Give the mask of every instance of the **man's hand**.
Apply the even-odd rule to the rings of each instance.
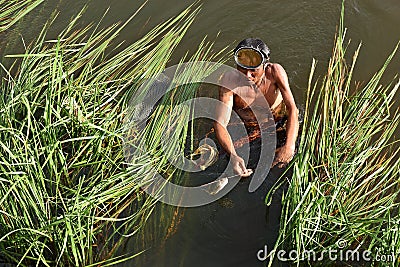
[[[290,147],[284,146],[277,149],[276,150],[275,154],[275,158],[272,164],[272,168],[273,167],[276,165],[280,168],[285,167],[292,159],[294,155],[294,151],[295,149]]]
[[[245,165],[245,163],[243,159],[237,155],[233,155],[231,154],[230,158],[231,158],[233,169],[235,173],[236,174],[241,176],[242,177],[246,177],[250,176],[253,172],[251,169],[247,169]]]

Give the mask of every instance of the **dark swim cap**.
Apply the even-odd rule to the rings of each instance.
[[[266,44],[261,40],[257,38],[248,38],[241,41],[234,50],[234,54],[236,54],[237,51],[243,48],[251,48],[260,52],[263,54],[265,62],[262,62],[265,63],[268,61],[269,61],[270,54],[270,50]]]

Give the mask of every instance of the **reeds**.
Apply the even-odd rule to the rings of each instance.
[[[123,147],[125,130],[123,124],[129,98],[144,80],[161,72],[200,9],[196,3],[177,16],[159,25],[137,41],[123,49],[113,42],[123,27],[134,18],[135,14],[123,24],[115,24],[105,29],[99,29],[95,24],[79,30],[75,25],[82,13],[75,18],[56,40],[46,40],[45,35],[50,23],[43,30],[37,41],[28,48],[25,54],[9,56],[18,58],[10,71],[4,68],[6,75],[1,81],[0,115],[0,259],[24,266],[87,266],[98,265],[107,266],[134,256],[141,251],[132,251],[126,255],[115,257],[117,251],[126,238],[137,233],[153,210],[155,200],[147,196],[141,189],[142,182],[154,162],[167,162],[163,153],[145,154],[126,164]],[[185,132],[188,126],[182,124],[181,112],[161,105],[151,121],[160,122],[167,116],[175,118],[181,132]],[[202,42],[190,60],[203,60],[216,61],[219,55],[211,52],[212,43]],[[175,93],[174,98],[179,102],[196,93],[196,86],[188,86],[183,94]],[[149,151],[157,151],[158,144],[148,142]],[[158,131],[151,133],[147,130],[147,141],[156,136]]]
[[[45,0],[0,0],[0,33],[8,29],[28,13],[44,1]]]
[[[360,46],[355,52],[352,64],[348,65],[345,58],[348,46],[345,42],[346,30],[343,25],[343,7],[342,15],[327,73],[321,83],[312,81],[316,62],[312,65],[309,83],[304,122],[298,153],[292,164],[293,173],[288,190],[284,193],[280,235],[274,249],[283,249],[288,253],[293,249],[298,257],[291,260],[297,265],[330,266],[343,266],[344,262],[348,264],[362,263],[368,264],[381,255],[392,255],[385,261],[375,261],[373,266],[398,266],[400,246],[399,227],[400,223],[399,204],[399,177],[400,165],[398,139],[395,134],[399,121],[399,114],[394,97],[399,87],[400,82],[392,83],[387,86],[380,85],[380,81],[387,66],[397,50],[397,46],[379,71],[363,86],[353,87],[352,76]],[[362,251],[371,251],[370,260],[360,256],[358,260],[343,253],[350,250],[357,251],[362,255]],[[330,249],[335,251],[336,260],[322,254]],[[316,255],[308,254],[311,250]],[[339,251],[343,251],[342,258]]]

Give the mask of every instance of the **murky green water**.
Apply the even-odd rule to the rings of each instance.
[[[266,245],[272,246],[278,231],[279,213],[279,191],[269,209],[263,203],[265,193],[279,173],[275,170],[262,187],[253,194],[247,193],[248,181],[243,181],[228,195],[219,201],[203,207],[177,210],[170,206],[159,205],[154,215],[149,220],[149,224],[145,229],[143,240],[132,240],[124,250],[128,253],[148,248],[148,251],[125,266],[163,266],[167,267],[184,266],[264,266],[257,258],[256,253]],[[271,47],[271,61],[281,63],[287,70],[294,96],[300,107],[304,101],[310,66],[313,58],[319,60],[317,74],[321,76],[331,53],[336,26],[339,20],[341,0],[317,0],[301,1],[297,0],[277,1],[268,0],[262,1],[253,0],[243,1],[221,0],[219,1],[204,1],[202,11],[178,48],[174,60],[176,61],[187,51],[194,51],[204,36],[208,35],[210,40],[215,40],[215,49],[220,49],[228,45],[233,47],[236,42],[248,37],[260,37]],[[363,44],[355,74],[355,80],[366,80],[381,66],[400,38],[400,0],[347,0],[346,5],[346,13],[345,20],[348,31],[347,35],[352,41],[349,51],[353,51],[361,40]],[[50,33],[51,38],[66,25],[70,17],[77,13],[87,2],[82,0],[47,1],[15,27],[0,38],[0,53],[23,52],[21,37],[28,43],[38,34],[41,28],[52,12],[57,8],[60,13]],[[155,25],[176,14],[189,5],[191,1],[167,0],[169,1],[150,0],[137,17],[122,33],[121,40],[134,41]],[[138,1],[118,0],[111,1],[97,0],[89,2],[83,23],[97,22],[109,6],[109,11],[101,25],[108,25],[117,21],[127,19],[143,3]],[[384,79],[388,82],[400,69],[400,55],[397,53]]]

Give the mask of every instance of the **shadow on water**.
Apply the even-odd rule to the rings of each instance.
[[[281,210],[281,199],[285,186],[278,189],[274,194],[270,206],[265,205],[265,196],[285,170],[276,167],[271,169],[267,178],[255,192],[249,194],[248,189],[251,178],[242,179],[235,188],[222,198],[205,206],[193,208],[179,208],[159,203],[141,233],[130,240],[121,253],[131,253],[146,249],[144,253],[120,266],[149,266],[164,267],[187,266],[216,266],[220,267],[245,266],[265,266],[267,261],[258,260],[257,253],[267,246],[268,250],[272,249],[278,236]],[[227,166],[228,160],[227,156],[222,154],[217,163],[205,171],[190,178],[207,182],[213,179]],[[257,149],[260,144],[256,141],[250,144],[251,157],[247,167],[254,168],[258,161]],[[274,266],[288,266],[281,263],[274,263]],[[291,175],[289,170],[286,175]]]

